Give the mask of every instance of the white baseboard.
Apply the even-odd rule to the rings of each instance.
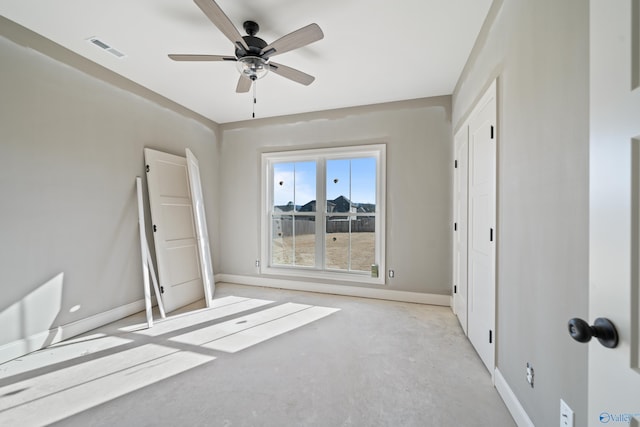
[[[518,427],[535,427],[535,426],[522,406],[516,396],[499,370],[496,367],[494,378],[495,382],[495,386],[500,396],[501,396]]]
[[[329,284],[314,282],[304,282],[286,279],[279,279],[227,274],[216,274],[214,279],[218,282],[225,282],[246,285],[275,288],[331,294],[377,299],[445,306],[450,306],[450,295],[445,295],[429,294],[414,292],[353,286]]]
[[[110,310],[51,329],[37,333],[21,339],[0,346],[0,364],[24,355],[78,335],[144,310],[144,300],[140,300]]]

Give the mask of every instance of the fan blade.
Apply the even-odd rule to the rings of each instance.
[[[324,36],[323,32],[317,24],[314,23],[297,30],[284,36],[263,48],[260,54],[265,58],[299,48],[322,39]]]
[[[237,94],[238,93],[244,93],[248,92],[251,88],[253,81],[241,75],[239,78],[236,89]]]
[[[275,73],[281,75],[281,76],[296,82],[307,86],[311,84],[316,78],[312,76],[295,69],[276,63],[270,62],[270,70]]]
[[[236,61],[236,58],[234,57],[219,55],[211,55],[189,54],[169,54],[168,57],[175,61]]]
[[[213,23],[236,47],[239,42],[245,50],[249,49],[246,43],[237,29],[228,17],[214,0],[193,0],[196,4]]]

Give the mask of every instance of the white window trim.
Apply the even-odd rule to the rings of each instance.
[[[262,157],[261,214],[261,253],[260,274],[285,276],[297,278],[305,278],[382,285],[386,284],[385,265],[386,244],[385,240],[386,230],[386,144],[381,144],[340,147],[263,153]],[[272,169],[274,163],[292,161],[318,160],[319,155],[328,160],[359,157],[373,157],[377,158],[376,189],[376,241],[375,258],[379,273],[377,278],[371,277],[370,272],[349,272],[317,269],[316,267],[302,267],[270,266],[271,254],[271,206],[273,187],[273,176]],[[320,194],[325,194],[326,177],[324,164],[318,167],[319,175],[317,184]],[[317,209],[320,214],[325,214],[319,209],[324,209],[324,202],[317,196]],[[318,239],[317,251],[324,248],[324,239]]]

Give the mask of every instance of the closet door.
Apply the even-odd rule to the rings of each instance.
[[[475,108],[469,119],[469,163],[468,280],[468,336],[487,368],[493,376],[495,365],[495,291],[496,221],[496,94],[494,82]]]

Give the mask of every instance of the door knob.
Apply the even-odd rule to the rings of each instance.
[[[569,333],[573,339],[579,342],[585,343],[590,341],[592,337],[596,337],[603,346],[610,348],[615,348],[618,343],[618,334],[614,324],[609,319],[603,318],[598,318],[594,320],[594,325],[590,326],[586,321],[578,318],[573,318],[568,323],[568,327]]]

